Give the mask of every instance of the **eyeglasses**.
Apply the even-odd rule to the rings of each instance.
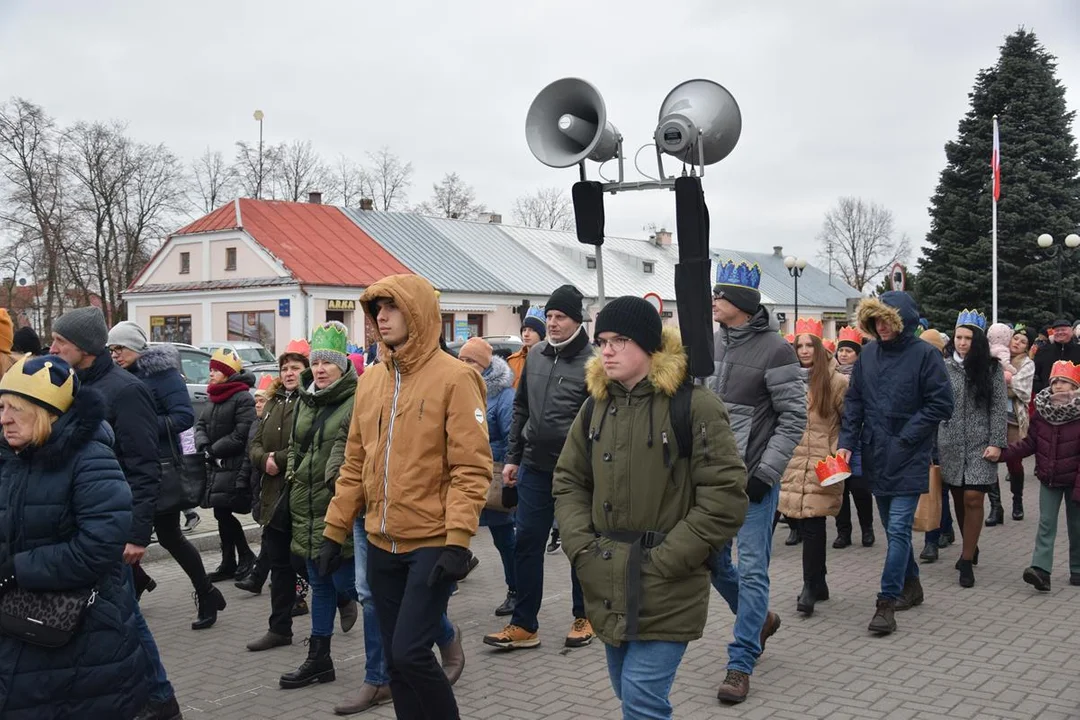
[[[110,354],[115,355],[121,354],[125,348],[123,346],[117,345],[109,348]]]
[[[626,346],[630,339],[622,336],[618,336],[609,339],[599,338],[594,341],[594,345],[602,351],[607,347],[611,347],[614,352],[621,352]]]

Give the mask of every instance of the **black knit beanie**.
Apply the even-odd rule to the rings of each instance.
[[[727,300],[738,309],[743,312],[752,315],[756,313],[761,303],[761,296],[759,290],[749,287],[731,284],[715,284],[713,294]]]
[[[842,340],[837,343],[837,349],[846,348],[854,350],[857,354],[861,353],[862,345],[850,340]]]
[[[545,312],[554,310],[562,313],[576,322],[581,323],[583,319],[583,295],[574,285],[563,285],[556,289],[551,295],[545,306]]]
[[[602,332],[613,332],[631,339],[650,355],[659,350],[662,342],[662,321],[655,307],[642,298],[633,296],[621,296],[606,304],[599,313],[595,323],[594,338],[598,338]]]

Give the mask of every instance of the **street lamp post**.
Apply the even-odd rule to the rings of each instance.
[[[1063,266],[1064,258],[1071,255],[1072,250],[1080,246],[1080,235],[1073,233],[1066,236],[1063,245],[1056,245],[1051,234],[1043,233],[1037,239],[1038,246],[1045,251],[1048,256],[1057,258],[1057,314],[1060,318],[1063,314]]]
[[[257,109],[254,113],[254,118],[259,124],[259,142],[258,151],[259,155],[258,162],[258,177],[256,183],[256,199],[260,199],[263,179],[263,121],[264,115],[263,111]]]
[[[784,259],[784,265],[787,269],[790,275],[794,280],[794,310],[793,329],[798,320],[798,281],[807,265],[806,259],[789,256]]]

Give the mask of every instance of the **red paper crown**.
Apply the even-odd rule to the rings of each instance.
[[[796,320],[795,329],[795,335],[809,334],[821,338],[823,337],[823,323],[819,320],[811,318],[801,318]]]
[[[790,344],[794,344],[795,340],[795,335],[790,333],[784,336],[784,337],[786,341]]]
[[[816,463],[816,472],[819,483],[823,484],[839,475],[843,474],[843,476],[832,481],[836,482],[845,479],[850,476],[851,470],[848,462],[841,458],[836,456],[830,456]]]
[[[827,339],[823,339],[822,343],[825,349],[831,354],[835,354],[836,350],[836,345],[834,341]]]
[[[854,343],[861,346],[863,342],[863,335],[857,328],[846,326],[839,329],[838,333],[837,342],[843,342],[845,341]]]
[[[1052,367],[1050,376],[1051,380],[1057,378],[1061,378],[1067,380],[1080,387],[1080,365],[1062,360],[1054,363]]]

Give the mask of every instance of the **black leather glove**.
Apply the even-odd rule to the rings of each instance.
[[[771,490],[771,486],[754,476],[748,479],[747,483],[746,492],[750,501],[754,503],[760,503]]]
[[[318,557],[317,566],[318,574],[323,577],[330,575],[340,567],[342,562],[342,546],[329,538],[325,538]]]
[[[441,582],[456,582],[465,578],[471,570],[472,552],[466,548],[453,545],[447,545],[443,549],[431,571],[427,583],[429,587],[434,587]]]

